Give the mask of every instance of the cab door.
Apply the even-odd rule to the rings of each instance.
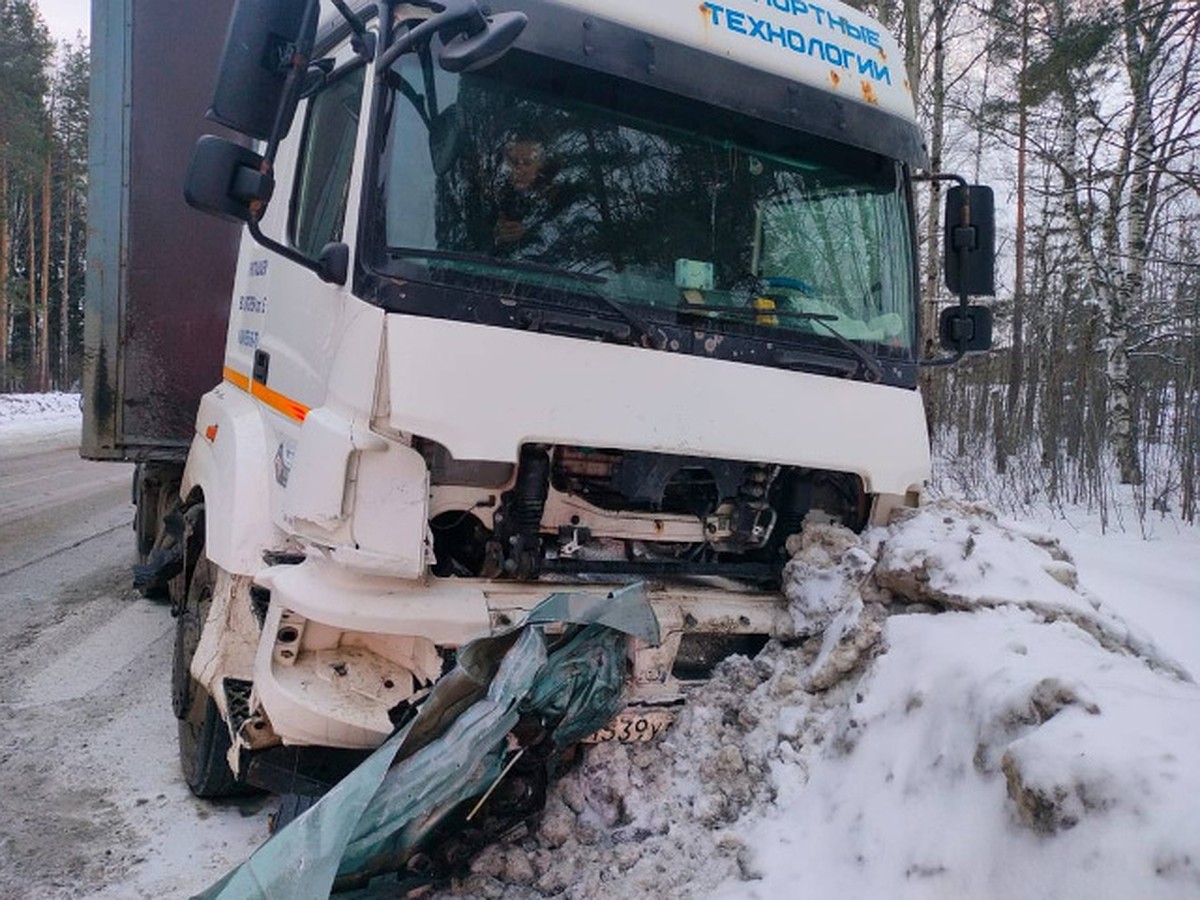
[[[310,269],[262,247],[248,236],[243,237],[226,348],[226,378],[253,395],[262,404],[269,430],[275,434],[277,480],[295,446],[297,431],[310,410],[324,405],[332,363],[338,350],[349,304],[355,303],[348,286],[325,283]],[[305,257],[316,260],[328,242],[352,242],[357,226],[366,115],[365,90],[368,68],[345,41],[317,58],[331,61],[332,70],[302,101],[290,134],[280,145],[275,168],[276,191],[260,226],[264,234],[285,243]]]

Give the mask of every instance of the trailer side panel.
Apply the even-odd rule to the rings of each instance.
[[[183,202],[182,187],[193,144],[203,132],[220,131],[205,121],[232,0],[182,6],[169,0],[93,0],[88,267],[85,306],[85,352],[83,456],[100,459],[183,459],[191,439],[199,397],[219,381],[240,228],[194,212]]]

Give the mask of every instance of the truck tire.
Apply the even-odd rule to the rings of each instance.
[[[237,780],[228,763],[227,756],[231,743],[229,732],[215,702],[204,687],[191,676],[190,668],[211,603],[215,572],[201,548],[189,584],[186,601],[177,618],[172,677],[172,703],[178,722],[178,738],[181,768],[187,785],[195,796],[208,799],[238,796],[251,792],[250,788]]]
[[[134,469],[132,494],[135,511],[133,525],[135,533],[139,563],[144,564],[150,561],[152,552],[159,543],[165,520],[168,514],[179,507],[179,488],[182,476],[182,466],[176,463],[162,462],[141,462]]]
[[[139,564],[146,564],[156,541],[159,523],[158,519],[160,486],[156,480],[147,477],[146,463],[140,463],[134,468],[133,501],[135,508],[134,527]]]

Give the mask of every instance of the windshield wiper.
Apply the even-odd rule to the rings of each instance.
[[[584,296],[597,302],[618,315],[629,325],[635,329],[637,342],[642,346],[655,349],[663,349],[666,345],[667,339],[665,333],[660,329],[656,329],[639,314],[625,305],[593,288],[578,296]]]
[[[626,321],[615,322],[611,320],[590,315],[581,315],[561,310],[539,308],[522,310],[519,321],[530,331],[576,337],[591,337],[611,340],[618,343],[629,344],[634,342],[634,328]]]
[[[883,377],[883,369],[877,358],[864,348],[845,337],[829,323],[839,318],[833,314],[773,309],[764,310],[714,306],[710,307],[683,308],[679,311],[705,320],[718,322],[724,317],[760,323],[763,318],[772,317],[814,322],[822,326],[835,341],[854,355],[866,371],[867,380],[872,383],[879,383]],[[776,357],[777,361],[786,364],[807,363],[809,357],[782,350]],[[716,316],[705,313],[720,313]]]
[[[867,380],[872,383],[879,383],[883,378],[883,370],[877,358],[863,347],[851,341],[829,324],[830,320],[836,321],[837,316],[823,316],[814,314],[811,320],[821,325],[839,344],[852,352],[862,363],[867,372]]]
[[[844,357],[799,350],[778,350],[772,355],[771,359],[775,364],[789,368],[797,368],[823,370],[837,376],[847,377],[855,375],[860,370],[860,365],[857,361],[848,359]]]
[[[623,342],[661,349],[665,344],[665,336],[660,329],[657,336],[653,327],[635,311],[600,292],[596,286],[608,283],[606,277],[523,260],[506,260],[455,251],[413,251],[400,248],[388,248],[387,253],[394,258],[424,258],[466,262],[501,270],[522,271],[565,278],[586,286],[586,290],[573,296],[588,298],[621,317],[627,325],[626,329],[598,328],[600,332]],[[542,331],[541,323],[546,322],[546,315],[528,317],[528,326]],[[581,328],[582,317],[559,316],[560,324],[570,317],[569,326],[573,329]]]

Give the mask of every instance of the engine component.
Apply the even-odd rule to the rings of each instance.
[[[762,465],[747,465],[744,471],[744,477],[735,499],[723,505],[716,517],[705,524],[710,534],[721,535],[720,539],[712,542],[717,549],[729,552],[741,552],[766,546],[772,537],[778,516],[776,511],[767,499],[770,487],[781,468]]]
[[[722,498],[734,496],[744,478],[747,463],[662,454],[569,447],[557,447],[554,455],[553,482],[557,489],[579,495],[603,509],[654,512],[682,513],[704,516],[714,512]]]
[[[521,579],[531,579],[537,576],[542,554],[540,527],[550,484],[550,460],[548,449],[543,445],[530,444],[522,446],[515,487],[501,495],[501,503],[494,515],[494,532],[492,540],[488,542],[483,570],[484,577],[496,577],[502,574]]]
[[[438,576],[533,579],[542,574],[662,577],[721,575],[762,584],[778,580],[787,537],[800,531],[805,518],[814,508],[858,531],[867,521],[867,499],[857,475],[760,463],[569,446],[527,445],[521,449],[517,473],[495,510],[491,530],[467,508],[442,512],[431,521]]]

